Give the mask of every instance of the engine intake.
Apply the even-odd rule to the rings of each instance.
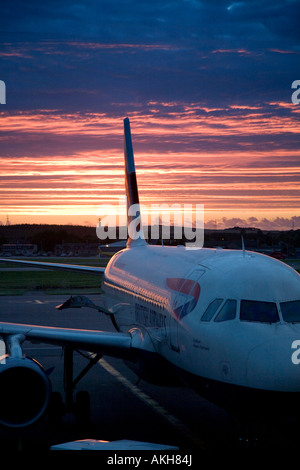
[[[49,402],[51,391],[51,383],[43,367],[37,361],[26,356],[18,357],[13,357],[6,355],[0,358],[0,424],[10,427],[19,428],[31,425],[42,417],[46,410]]]

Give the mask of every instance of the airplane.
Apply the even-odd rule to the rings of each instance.
[[[250,418],[254,414],[268,416],[279,412],[296,414],[300,395],[300,279],[295,270],[279,260],[252,251],[211,248],[188,250],[184,247],[149,245],[143,237],[140,211],[131,216],[130,207],[139,204],[139,198],[129,118],[124,118],[124,131],[125,183],[127,200],[127,223],[136,222],[138,237],[128,236],[127,246],[112,257],[105,268],[9,259],[4,261],[50,268],[92,273],[102,277],[102,291],[98,306],[84,296],[73,296],[57,308],[61,310],[68,308],[90,307],[109,317],[116,331],[111,332],[27,325],[0,322],[0,335],[6,343],[7,353],[0,361],[0,424],[10,427],[25,427],[35,422],[47,413],[51,394],[51,386],[48,372],[33,359],[23,355],[22,347],[23,341],[40,342],[62,346],[64,353],[66,393],[66,402],[73,407],[73,392],[78,379],[73,378],[73,352],[77,349],[95,354],[81,376],[104,355],[121,358],[143,380],[163,386],[183,384],[190,387],[208,400],[232,413]]]

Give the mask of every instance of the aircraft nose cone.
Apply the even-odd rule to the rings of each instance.
[[[300,392],[300,361],[298,365],[291,359],[296,350],[292,348],[293,340],[285,338],[284,341],[275,340],[256,347],[249,352],[247,363],[247,374],[248,386],[252,388],[275,391],[286,392]],[[299,351],[299,360],[300,358],[300,349]]]

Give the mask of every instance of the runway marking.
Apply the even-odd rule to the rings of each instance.
[[[179,419],[173,415],[155,400],[149,396],[135,385],[133,384],[127,379],[116,369],[107,362],[102,358],[98,362],[104,369],[114,377],[121,383],[126,387],[137,397],[170,424],[178,431],[183,434],[191,441],[200,449],[204,450],[205,448],[203,441],[195,434]]]
[[[45,305],[43,304],[55,303],[55,301],[53,300],[44,300],[42,301],[38,299],[31,299],[27,300],[21,300],[22,303],[32,304]]]

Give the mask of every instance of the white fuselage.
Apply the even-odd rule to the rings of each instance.
[[[107,266],[103,280],[103,288],[107,306],[114,314],[115,321],[120,331],[146,331],[147,335],[139,335],[140,348],[144,339],[144,348],[156,353],[189,377],[254,389],[283,392],[300,392],[300,366],[295,365],[291,359],[293,353],[292,344],[295,340],[300,340],[300,323],[285,322],[281,310],[281,302],[300,301],[300,278],[298,273],[282,262],[257,253],[231,250],[211,249],[187,250],[183,247],[164,247],[147,245],[123,250],[115,255]],[[271,311],[270,321],[266,317],[268,313],[257,313],[263,317],[251,317],[253,308],[259,312],[267,308]],[[216,305],[206,321],[203,316],[209,305]]]

